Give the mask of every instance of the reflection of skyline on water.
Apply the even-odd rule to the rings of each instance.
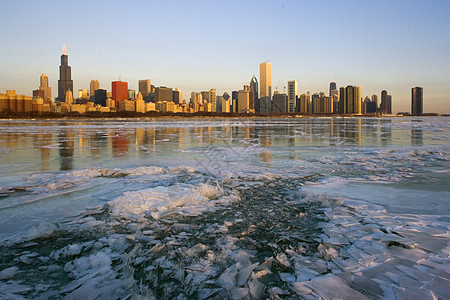
[[[3,130],[0,140],[0,144],[3,149],[8,149],[9,153],[2,153],[3,163],[16,161],[18,165],[35,164],[39,162],[41,171],[69,170],[83,166],[91,166],[103,161],[111,161],[117,159],[152,159],[155,152],[164,153],[168,159],[181,159],[184,152],[203,147],[235,147],[241,149],[251,146],[260,149],[256,158],[262,162],[271,164],[275,160],[274,151],[280,148],[292,149],[283,159],[301,159],[301,151],[302,147],[375,146],[388,146],[392,144],[405,145],[422,145],[427,143],[427,133],[421,127],[421,123],[411,123],[410,128],[400,128],[396,125],[403,120],[390,119],[362,118],[307,118],[303,119],[272,119],[266,120],[254,119],[208,120],[177,122],[166,122],[162,126],[157,122],[136,122],[116,123],[112,121],[101,123],[89,120],[80,122],[60,121],[35,121],[20,123],[2,123]],[[16,132],[7,128],[15,126],[20,130]],[[29,124],[33,124],[28,131]]]
[[[73,168],[73,164],[74,146],[75,146],[73,130],[62,128],[58,134],[59,146],[60,168],[60,170],[70,170]]]

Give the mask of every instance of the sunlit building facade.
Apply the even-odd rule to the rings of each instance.
[[[271,72],[271,63],[267,62],[264,62],[260,64],[260,98],[267,97],[271,98],[272,97],[272,93]]]

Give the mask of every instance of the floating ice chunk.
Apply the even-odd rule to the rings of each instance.
[[[327,274],[327,275],[315,278],[310,281],[304,282],[303,284],[325,299],[368,299],[366,296],[349,287],[342,279],[332,274]]]
[[[247,281],[247,280],[251,273],[255,268],[258,264],[259,263],[256,263],[249,266],[239,270],[237,282],[237,286],[240,287],[244,285]]]
[[[78,255],[80,254],[82,249],[82,245],[80,244],[72,244],[67,247],[66,251],[64,251],[64,256],[73,256]]]
[[[38,284],[35,286],[35,290],[38,292],[43,292],[48,290],[48,288],[52,285],[48,284]]]
[[[198,291],[198,299],[202,299],[200,300],[206,299],[212,296],[220,290],[221,289],[201,289],[199,290]]]
[[[166,246],[164,244],[160,243],[158,243],[149,250],[150,253],[155,254],[155,255],[159,253],[163,250],[164,250]]]
[[[296,267],[297,281],[303,282],[301,281],[307,281],[318,276],[319,274],[318,272],[306,267],[301,267],[297,269],[297,265]]]
[[[117,217],[134,220],[140,220],[146,215],[151,215],[154,219],[158,219],[170,212],[174,212],[183,215],[197,215],[204,211],[214,207],[214,203],[208,203],[209,200],[213,200],[222,195],[223,191],[220,187],[203,184],[196,186],[185,184],[178,184],[169,187],[161,186],[141,190],[133,192],[125,192],[124,195],[113,200],[109,204],[112,214]]]
[[[248,285],[250,293],[253,299],[260,299],[262,293],[263,293],[265,286],[265,285],[258,281],[258,280],[255,274],[252,274],[252,278],[253,279],[249,280]]]
[[[321,256],[328,261],[332,260],[338,257],[338,253],[337,250],[330,246],[330,247],[325,246],[324,244],[320,244],[318,247],[318,250]]]
[[[2,270],[1,272],[0,270],[0,280],[8,280],[14,277],[17,273],[19,269],[19,268],[14,266]]]
[[[257,271],[256,274],[257,278],[260,279],[272,273],[270,270],[260,270],[262,271]]]
[[[57,226],[51,223],[47,222],[41,222],[37,227],[35,226],[29,229],[26,236],[31,239],[34,239],[42,237],[50,236],[57,228]]]
[[[249,293],[249,289],[247,288],[235,288],[231,290],[231,299],[234,300],[238,300],[247,299]]]
[[[271,257],[269,258],[263,263],[256,267],[255,270],[270,270],[272,266],[273,260],[275,258]]]
[[[296,293],[298,296],[302,296],[309,295],[313,293],[313,291],[309,288],[302,282],[294,282],[293,284],[293,288]],[[274,290],[275,288],[271,289]],[[281,293],[276,293],[279,294]]]
[[[16,299],[21,300],[26,298],[17,295],[15,294],[19,294],[26,293],[33,290],[30,286],[20,284],[15,281],[11,280],[4,284],[0,284],[0,299],[8,299],[8,300],[12,299]]]
[[[238,267],[242,269],[250,265],[251,265],[250,258],[251,255],[247,252],[242,250],[239,250],[232,255],[233,259],[238,263]]]
[[[151,166],[146,166],[144,167],[139,167],[131,169],[126,169],[122,171],[125,173],[126,173],[131,176],[136,176],[149,175],[165,173],[166,171],[165,169],[161,167]]]
[[[217,284],[222,287],[229,290],[235,287],[236,285],[236,275],[238,271],[238,269],[236,265],[232,265],[232,266],[226,269],[217,280]]]
[[[415,269],[405,266],[400,265],[395,267],[412,278],[419,281],[428,282],[432,280],[433,278],[434,277],[425,272],[421,272]]]
[[[291,264],[289,260],[289,259],[285,253],[278,253],[276,257],[277,261],[282,265],[287,268],[291,268]]]
[[[201,252],[203,252],[207,250],[207,246],[201,243],[199,243],[197,244],[186,251],[186,255],[194,257],[194,256],[198,256]]]
[[[293,274],[289,273],[279,273],[280,279],[285,282],[292,283],[296,281],[296,277]]]

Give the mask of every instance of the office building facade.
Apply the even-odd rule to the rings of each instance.
[[[270,100],[272,96],[271,69],[271,63],[267,62],[265,62],[260,64],[260,98],[267,97],[269,97]]]
[[[119,102],[128,99],[128,84],[127,82],[117,81],[113,81],[112,84],[112,92],[111,99],[115,101],[117,109],[119,106]]]
[[[151,82],[149,79],[145,79],[143,80],[139,80],[138,83],[138,87],[139,93],[141,93],[144,99],[147,98],[147,97],[151,91]]]

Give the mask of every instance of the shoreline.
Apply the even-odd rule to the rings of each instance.
[[[58,114],[46,113],[44,114],[10,114],[0,115],[0,120],[9,120],[13,119],[24,120],[47,120],[51,119],[58,120],[66,120],[71,119],[75,120],[96,119],[143,119],[147,120],[152,119],[228,119],[232,118],[251,119],[269,119],[273,118],[290,119],[317,118],[396,118],[411,117],[415,118],[420,117],[446,117],[450,116],[449,114],[426,114],[418,116],[406,115],[386,115],[372,114],[362,115],[340,114],[317,114],[313,115],[309,114],[263,114],[249,114],[227,113],[155,113],[145,114],[125,113],[77,114]]]

